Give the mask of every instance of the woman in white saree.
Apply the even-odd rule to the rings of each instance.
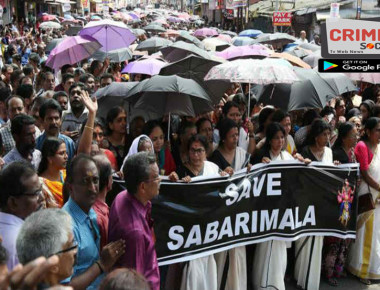
[[[208,147],[208,143],[205,137],[199,134],[190,138],[188,144],[188,151],[189,157],[188,162],[186,162],[174,172],[169,175],[169,179],[173,181],[177,181],[181,179],[186,182],[190,182],[192,177],[223,174],[217,165],[206,160],[206,154]],[[205,257],[195,259],[185,263],[182,273],[182,277],[180,289],[185,290],[205,289],[210,290],[218,290],[217,277],[217,267],[214,255],[210,255]]]
[[[274,240],[273,240],[257,244],[254,257],[253,268],[253,279],[254,289],[272,289],[285,290],[285,284],[284,280],[287,263],[287,245],[286,241]],[[283,149],[286,141],[286,134],[285,130],[281,124],[276,122],[269,124],[266,130],[266,138],[264,146],[255,155],[255,163],[269,163],[275,161],[287,161],[294,160],[293,156],[285,150]]]
[[[237,124],[229,118],[220,121],[220,141],[218,149],[214,151],[214,152],[210,158],[210,160],[219,166],[223,170],[231,175],[235,172],[246,167],[250,168],[249,160],[251,156],[245,150],[238,146],[239,136],[239,132]],[[215,257],[218,269],[218,289],[231,290],[247,290],[246,251],[245,246],[241,246],[225,251],[215,254]],[[225,285],[222,285],[223,275],[224,271],[227,273]],[[229,263],[226,265],[227,258]]]
[[[358,195],[362,196],[370,192],[369,196],[375,204],[375,208],[361,213],[358,217],[356,239],[349,252],[348,261],[348,270],[354,275],[360,278],[361,282],[367,285],[371,285],[371,279],[380,279],[380,208],[379,204],[380,190],[380,152],[379,148],[380,136],[380,119],[375,117],[370,117],[365,124],[364,135],[361,140],[357,145],[355,149],[356,160],[360,163],[361,181],[358,191]]]

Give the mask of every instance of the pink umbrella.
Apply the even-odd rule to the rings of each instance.
[[[356,81],[360,81],[375,84],[380,84],[380,73],[345,73],[350,79]]]
[[[190,15],[187,13],[185,12],[180,14],[179,13],[178,18],[189,19],[190,19]]]
[[[46,62],[47,66],[57,70],[66,64],[74,64],[83,60],[84,59],[89,57],[99,50],[101,44],[97,40],[90,36],[73,36],[64,38],[51,52]]]
[[[220,52],[217,52],[216,55],[225,59],[230,60],[242,58],[252,58],[261,59],[269,56],[269,53],[267,49],[260,45],[251,45],[247,46],[232,46]]]
[[[156,75],[160,72],[161,68],[168,64],[164,62],[154,58],[149,58],[139,61],[135,61],[130,63],[123,69],[122,73],[143,74],[152,75],[150,76]]]
[[[193,35],[198,37],[202,37],[217,36],[218,34],[219,33],[215,30],[210,28],[203,28],[196,30]]]
[[[227,42],[228,43],[232,43],[232,39],[229,35],[223,34],[221,34],[216,37]]]
[[[53,15],[45,14],[47,15],[42,15],[40,19],[42,22],[55,20],[58,18],[54,15]]]

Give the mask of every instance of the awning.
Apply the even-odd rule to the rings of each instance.
[[[52,1],[46,0],[45,3],[51,5],[60,5],[68,3],[69,4],[76,4],[76,2],[75,1],[59,0],[54,0]]]

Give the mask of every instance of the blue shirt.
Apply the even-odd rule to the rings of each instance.
[[[58,138],[64,141],[66,145],[66,148],[68,156],[68,161],[69,161],[74,157],[75,153],[75,144],[73,140],[69,137],[65,135],[59,133],[58,136]],[[39,136],[36,141],[36,149],[40,150],[41,152],[43,144],[46,138],[46,132],[45,132]]]
[[[76,264],[74,266],[74,271],[72,276],[63,281],[63,283],[69,283],[71,279],[87,271],[94,263],[100,259],[99,250],[100,252],[100,238],[99,229],[97,223],[97,217],[95,212],[92,208],[87,215],[71,197],[70,197],[67,203],[62,208],[71,215],[73,222],[73,227],[74,239],[78,244],[78,248]],[[104,277],[104,274],[100,274],[86,289],[98,289],[101,282]],[[94,239],[95,235],[97,239]]]

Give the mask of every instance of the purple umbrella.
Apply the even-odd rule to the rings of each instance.
[[[246,46],[232,46],[220,52],[216,52],[216,55],[225,59],[230,60],[242,58],[254,58],[261,59],[269,56],[269,54],[268,50],[264,47],[260,45],[248,45]]]
[[[107,19],[105,20],[90,22],[80,31],[79,35],[83,36],[86,35],[92,36],[94,38],[103,46],[102,50],[106,52],[118,49],[127,47],[134,42],[136,38],[132,31],[122,22],[118,22],[111,20]]]
[[[219,33],[215,30],[210,28],[203,28],[196,30],[193,35],[198,37],[202,37],[217,36],[218,34]]]
[[[156,75],[160,72],[161,68],[168,64],[164,62],[156,59],[149,58],[144,60],[131,62],[123,69],[122,73],[143,74],[152,75],[150,76]]]
[[[97,40],[90,36],[74,36],[70,37],[66,37],[51,51],[46,63],[46,65],[56,70],[60,68],[66,64],[74,64],[83,60],[84,59],[89,57],[95,53],[101,46],[101,45]]]
[[[140,19],[139,16],[132,12],[128,13],[128,15],[129,15],[134,19]]]
[[[173,17],[170,17],[167,19],[169,22],[176,23],[182,22],[180,18],[175,17],[171,16]]]

